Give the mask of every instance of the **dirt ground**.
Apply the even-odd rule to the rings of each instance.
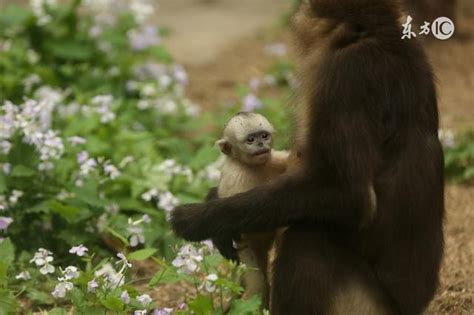
[[[207,41],[195,47],[191,42],[182,46],[172,43],[171,47],[176,58],[185,64],[190,73],[190,84],[188,92],[191,99],[201,104],[205,110],[211,110],[216,104],[235,99],[235,85],[248,83],[251,78],[260,77],[273,61],[264,53],[264,45],[278,41],[289,43],[289,37],[286,32],[275,26],[276,15],[283,12],[284,7],[275,8],[267,5],[278,1],[254,0],[250,21],[260,14],[265,16],[259,23],[251,22],[249,27],[237,32],[226,33],[226,27],[222,27],[222,19],[208,20],[212,14],[206,15],[207,25],[215,24],[213,33],[216,38]],[[446,190],[446,219],[445,224],[446,246],[444,262],[441,272],[441,283],[436,297],[428,309],[426,314],[474,314],[474,188],[448,184]],[[432,41],[426,43],[427,53],[432,62],[438,79],[440,118],[442,128],[449,128],[458,131],[474,128],[474,43],[474,9],[468,6],[468,0],[463,0],[459,6],[460,16],[456,25],[457,37],[446,41]],[[179,16],[179,31],[173,35],[173,43],[186,42],[186,38],[194,38],[199,35],[194,31],[186,33],[185,16]],[[247,23],[246,14],[238,15],[246,10],[242,8],[231,13],[233,20],[243,24]],[[211,45],[204,49],[211,53],[195,61],[189,52],[201,49],[204,45]],[[210,0],[210,2],[220,2],[219,9],[214,8],[215,12],[229,8],[231,0]],[[204,10],[198,0],[194,0],[194,5],[201,8],[187,9],[195,15]],[[171,296],[182,293],[179,288],[172,287],[166,292]],[[198,18],[194,16],[192,22],[195,26]],[[212,7],[213,3],[207,3],[208,8]],[[164,12],[169,9],[163,4]],[[273,23],[269,16],[273,16]]]

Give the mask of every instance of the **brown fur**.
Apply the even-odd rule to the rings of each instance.
[[[171,223],[177,234],[189,240],[201,240],[209,237],[268,231],[284,226],[289,226],[279,240],[276,259],[273,265],[271,307],[272,314],[405,314],[421,314],[432,298],[438,283],[438,275],[443,249],[444,187],[442,149],[437,135],[438,127],[437,97],[431,68],[421,47],[415,40],[401,40],[401,26],[398,22],[399,11],[392,0],[313,0],[310,7],[304,4],[295,18],[295,30],[300,47],[300,99],[301,119],[296,121],[294,151],[301,156],[301,164],[287,175],[244,193],[206,203],[182,206],[173,211]],[[377,200],[377,208],[371,219],[368,215],[373,196],[367,188],[372,182]]]

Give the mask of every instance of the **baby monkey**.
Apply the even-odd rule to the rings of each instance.
[[[215,142],[226,157],[222,169],[222,174],[218,189],[218,197],[223,198],[247,191],[272,179],[285,172],[287,167],[288,152],[272,150],[274,129],[270,122],[263,116],[257,113],[241,112],[232,117],[223,130],[223,138]],[[238,258],[249,267],[249,271],[243,277],[245,291],[243,297],[248,298],[255,294],[261,294],[264,307],[268,302],[268,285],[267,276],[269,251],[272,247],[276,232],[242,234],[240,239],[237,243]]]

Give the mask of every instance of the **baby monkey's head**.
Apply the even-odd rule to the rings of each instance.
[[[249,165],[260,165],[270,161],[273,141],[272,136],[274,129],[270,122],[263,116],[257,113],[244,112],[234,115],[226,125],[224,129],[222,138],[215,143],[220,147],[221,151],[229,157],[242,163]]]

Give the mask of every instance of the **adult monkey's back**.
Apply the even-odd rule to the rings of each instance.
[[[295,123],[294,152],[299,152],[301,164],[295,171],[271,183],[232,197],[177,208],[172,214],[172,225],[177,234],[189,240],[196,240],[270,230],[283,226],[290,226],[282,237],[273,271],[272,314],[420,314],[432,299],[438,282],[438,273],[443,250],[442,226],[444,209],[442,149],[437,137],[438,117],[436,94],[432,72],[421,47],[413,40],[402,40],[398,9],[391,0],[313,0],[310,5],[303,4],[293,21],[300,49],[300,98]],[[370,191],[374,186],[376,201]]]

